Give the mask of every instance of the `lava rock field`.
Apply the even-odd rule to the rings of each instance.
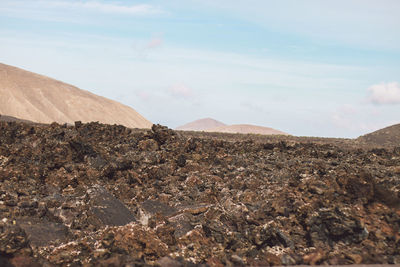
[[[350,140],[325,141],[286,137],[258,137],[255,141],[251,137],[238,135],[233,139],[221,134],[217,137],[174,131],[156,124],[149,131],[129,129],[122,126],[95,123],[68,125],[36,125],[20,122],[0,122],[0,266],[258,266],[316,264],[400,264],[400,146],[377,147]]]

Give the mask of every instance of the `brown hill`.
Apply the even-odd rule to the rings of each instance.
[[[271,128],[265,127],[246,124],[238,124],[236,125],[232,125],[219,127],[207,130],[207,132],[216,132],[231,133],[252,134],[273,135],[290,135],[288,134]]]
[[[38,74],[0,63],[0,114],[4,114],[22,119],[43,123],[49,123],[53,122],[64,123],[72,123],[75,121],[80,121],[84,122],[97,121],[109,124],[119,124],[133,128],[150,128],[152,124],[133,109],[127,106],[117,102],[94,94],[65,83]]]
[[[373,132],[359,137],[357,140],[367,143],[377,145],[388,146],[386,145],[393,146],[399,146],[400,144],[400,124],[396,124],[391,126],[390,126]]]
[[[34,123],[34,122],[27,120],[19,119],[11,116],[1,115],[0,113],[0,121],[11,122],[22,122],[30,124]]]
[[[205,119],[200,119],[186,124],[178,127],[177,126],[176,130],[195,131],[205,131],[209,129],[211,129],[227,125],[219,121],[215,120],[211,118],[203,118]]]

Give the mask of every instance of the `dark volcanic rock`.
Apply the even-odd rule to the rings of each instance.
[[[11,255],[26,249],[30,250],[29,249],[29,241],[25,232],[22,228],[15,224],[14,220],[12,224],[6,223],[0,223],[0,251],[2,255]]]
[[[92,218],[91,223],[99,227],[107,225],[112,226],[120,226],[125,225],[135,220],[134,216],[128,208],[105,189],[102,187],[97,185],[87,190],[90,198],[90,206],[89,213],[93,214]]]
[[[35,125],[13,122],[0,122],[0,265],[27,266],[31,265],[58,266],[205,266],[257,266],[311,264],[343,264],[400,263],[400,148],[391,146],[375,146],[359,140],[235,135],[228,134],[175,132],[163,126],[154,125],[150,131],[134,130],[116,125],[111,126],[97,123],[66,125]]]
[[[177,209],[169,206],[165,204],[158,201],[151,200],[147,200],[140,204],[142,209],[146,212],[154,215],[155,214],[161,214],[168,217],[177,213]]]
[[[32,222],[25,223],[23,222],[20,224],[22,229],[24,230],[31,245],[36,246],[34,247],[45,246],[52,243],[57,244],[67,241],[68,229],[64,224],[43,221],[32,224]]]
[[[367,229],[363,227],[358,219],[351,216],[351,215],[337,209],[333,210],[324,208],[319,210],[318,215],[310,217],[306,221],[309,228],[309,237],[311,242],[314,247],[322,247],[326,245],[333,246],[335,242],[339,242],[340,241],[348,244],[355,243],[359,243],[368,237],[368,233]]]

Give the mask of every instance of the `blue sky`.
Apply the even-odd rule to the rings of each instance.
[[[0,0],[0,62],[23,68],[52,77],[129,105],[153,122],[175,127],[198,118],[211,117],[229,124],[248,123],[271,127],[296,135],[309,136],[354,137],[396,123],[400,123],[400,2],[395,0],[265,0],[229,1],[225,0],[113,1],[37,0]]]

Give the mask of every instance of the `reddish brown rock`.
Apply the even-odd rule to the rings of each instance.
[[[400,149],[395,147],[377,147],[352,140],[315,138],[248,136],[228,134],[175,132],[157,124],[150,131],[135,130],[96,123],[69,125],[35,125],[16,122],[0,122],[0,264],[6,265],[13,261],[21,266],[28,264],[86,266],[148,266],[156,264],[190,266],[207,264],[213,266],[250,266],[316,264],[400,264],[400,218],[399,202],[400,193]]]

